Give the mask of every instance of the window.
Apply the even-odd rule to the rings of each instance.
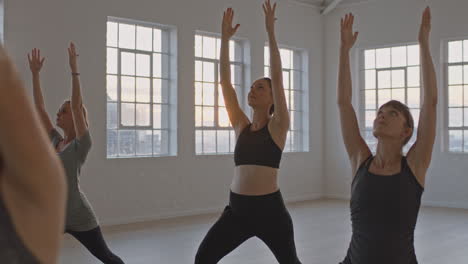
[[[458,41],[452,41],[448,42],[448,67],[447,71],[448,75],[447,81],[448,89],[448,109],[447,113],[448,117],[447,121],[448,131],[448,138],[447,143],[449,152],[468,153],[468,40],[460,40]]]
[[[360,85],[360,112],[361,128],[363,136],[370,148],[372,152],[376,152],[377,140],[373,135],[373,124],[379,107],[390,100],[397,100],[405,104],[409,107],[413,117],[415,127],[412,137],[404,149],[406,153],[415,142],[420,110],[420,64],[419,45],[406,45],[387,48],[373,49],[368,49],[364,51],[364,59],[361,65],[363,80]]]
[[[220,63],[219,59],[220,55],[220,51],[221,39],[212,35],[204,34],[197,34],[195,37],[195,133],[196,155],[215,154],[225,154],[233,152],[236,144],[235,134],[230,123],[225,105],[220,83],[219,70]],[[242,42],[237,40],[231,40],[230,45],[231,79],[242,108],[243,96],[244,74],[243,47]]]
[[[304,62],[307,61],[305,58],[304,52],[296,49],[280,48],[280,52],[283,70],[283,84],[290,117],[290,127],[287,135],[287,139],[284,151],[287,152],[299,152],[308,151],[308,112],[307,108],[308,102],[308,92],[306,89],[307,72],[305,69]],[[265,46],[264,51],[264,75],[270,77],[270,55],[269,46]]]
[[[107,98],[107,158],[123,157],[162,156],[175,155],[176,135],[174,135],[174,126],[176,117],[175,108],[175,80],[171,71],[171,65],[176,62],[171,47],[175,40],[169,28],[152,24],[113,18],[109,18],[107,25],[107,80],[106,84]]]

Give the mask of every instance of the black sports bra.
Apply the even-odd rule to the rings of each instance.
[[[234,156],[236,166],[243,165],[260,165],[275,168],[279,168],[279,166],[283,152],[273,140],[268,128],[268,124],[258,131],[251,131],[251,124],[249,124],[241,133],[238,138],[235,149]]]

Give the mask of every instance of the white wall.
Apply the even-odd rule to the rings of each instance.
[[[194,77],[194,30],[219,32],[223,9],[232,5],[241,24],[238,36],[250,39],[253,78],[263,76],[263,46],[266,40],[261,0],[198,0],[194,1],[174,0],[82,0],[78,1],[64,0],[5,0],[6,16],[5,31],[6,47],[12,55],[27,86],[31,89],[30,73],[27,64],[26,53],[34,47],[41,48],[46,60],[42,75],[42,83],[48,111],[52,116],[70,92],[70,78],[66,50],[70,40],[76,41],[80,55],[81,75],[85,102],[88,107],[94,144],[81,178],[81,185],[103,224],[114,224],[219,210],[226,204],[232,175],[234,170],[233,156],[194,156],[194,145],[193,85]],[[179,96],[178,137],[178,157],[106,160],[105,53],[107,15],[176,26],[178,30],[178,92]],[[277,38],[281,44],[299,48],[307,48],[309,52],[310,88],[310,126],[313,130],[310,136],[310,153],[284,154],[280,174],[280,182],[283,194],[287,200],[302,200],[320,197],[323,189],[322,126],[322,49],[322,19],[314,8],[281,0],[278,12]]]
[[[468,9],[468,1],[464,0],[375,0],[359,5],[353,5],[339,9],[326,17],[324,33],[325,39],[325,74],[324,78],[325,98],[325,150],[325,192],[328,197],[350,198],[350,182],[352,177],[348,160],[341,137],[336,101],[337,78],[340,40],[339,35],[339,18],[348,12],[353,12],[356,16],[356,30],[360,32],[357,44],[357,49],[384,45],[416,42],[422,11],[428,3],[432,8],[433,16],[433,27],[431,41],[431,47],[439,81],[439,95],[437,139],[430,169],[427,176],[425,193],[423,197],[423,204],[430,205],[468,208],[468,155],[453,155],[442,151],[443,114],[446,98],[443,94],[444,89],[442,76],[443,62],[441,58],[442,40],[449,38],[468,37],[468,17],[465,13]]]

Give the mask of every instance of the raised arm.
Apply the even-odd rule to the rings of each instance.
[[[247,125],[249,121],[239,104],[235,90],[231,82],[231,71],[229,57],[229,42],[232,37],[237,31],[240,26],[238,23],[234,28],[232,25],[234,14],[233,8],[229,8],[223,13],[220,59],[220,82],[222,87],[223,95],[229,118],[232,125],[237,134]]]
[[[0,178],[0,192],[18,233],[24,243],[42,263],[56,263],[63,235],[64,226],[66,193],[64,173],[59,160],[50,143],[43,127],[38,120],[39,118],[29,101],[24,88],[14,68],[2,47],[0,47],[0,92],[9,96],[0,96],[0,149],[0,155],[3,160],[3,168]]]
[[[416,141],[408,153],[408,161],[418,180],[424,186],[426,172],[430,164],[431,160],[433,147],[436,135],[436,130],[437,104],[438,100],[437,91],[437,83],[435,70],[430,51],[429,39],[431,27],[431,12],[429,7],[427,7],[423,14],[419,35],[419,39],[421,54],[423,98],[422,106],[420,115]]]
[[[354,175],[359,166],[365,159],[372,154],[364,140],[361,136],[355,111],[352,104],[352,84],[349,53],[356,41],[358,36],[358,32],[353,32],[354,15],[348,14],[341,21],[341,37],[340,60],[339,69],[338,88],[337,92],[338,98],[337,102],[339,109],[342,135],[344,142],[351,164]]]
[[[270,0],[266,0],[263,6],[265,17],[265,23],[269,41],[270,59],[270,64],[272,84],[272,91],[275,110],[272,119],[272,123],[276,129],[286,134],[289,128],[290,121],[284,89],[283,81],[281,57],[275,35],[275,22],[276,20],[275,13],[277,5],[275,4],[271,6]]]
[[[41,88],[40,81],[40,72],[42,68],[45,58],[41,58],[40,49],[33,49],[31,53],[32,54],[28,54],[28,60],[30,68],[32,74],[33,92],[33,96],[36,109],[39,115],[41,121],[45,128],[48,133],[54,128],[52,123],[47,113]]]
[[[79,140],[88,130],[88,125],[86,121],[85,113],[81,91],[79,75],[77,60],[78,55],[74,43],[71,43],[68,49],[70,69],[71,69],[72,81],[72,88],[71,107],[74,124],[76,136]]]

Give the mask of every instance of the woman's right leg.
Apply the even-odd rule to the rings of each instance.
[[[239,220],[234,215],[230,206],[226,206],[223,213],[216,223],[211,228],[201,243],[195,258],[195,264],[215,264],[249,238],[253,236],[246,228],[243,228]]]

